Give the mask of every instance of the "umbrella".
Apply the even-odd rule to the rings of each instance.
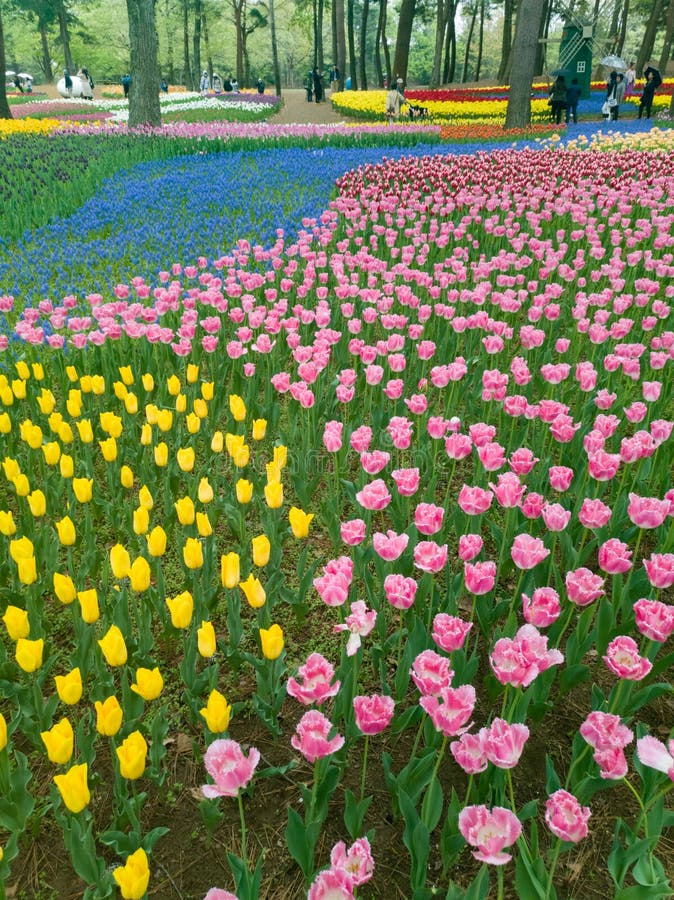
[[[5,77],[14,77],[16,74],[17,73],[11,70],[7,70],[6,72],[5,70]]]
[[[570,70],[563,68],[558,68],[550,72],[551,76],[559,77],[560,76],[566,78],[572,74]]]
[[[662,77],[660,71],[656,68],[652,66],[648,66],[643,73],[643,78],[648,79],[649,73],[653,73],[653,80],[657,89],[662,83]]]
[[[33,80],[33,76],[31,74],[25,73],[18,73],[19,78]]]
[[[610,55],[600,59],[600,65],[608,67],[613,69],[625,71],[628,67],[628,64],[620,57],[616,55]]]

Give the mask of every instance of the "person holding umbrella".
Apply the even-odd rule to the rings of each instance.
[[[643,76],[646,80],[641,97],[638,114],[640,120],[645,110],[645,118],[650,118],[653,100],[655,91],[662,81],[659,71],[653,67],[648,67],[644,71]]]
[[[551,119],[557,124],[561,124],[562,112],[566,107],[567,86],[566,81],[563,75],[558,75],[550,90]]]

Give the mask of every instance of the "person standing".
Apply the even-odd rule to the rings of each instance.
[[[313,87],[315,102],[320,103],[323,99],[324,95],[323,82],[323,75],[316,66],[313,71]]]
[[[339,90],[340,71],[337,65],[333,63],[329,74],[330,86],[331,94]]]
[[[635,62],[631,61],[625,73],[625,97],[629,98],[634,94],[636,79],[636,73]]]
[[[577,124],[577,110],[581,92],[577,78],[573,78],[571,84],[568,88],[566,94],[566,115],[565,119],[567,125],[572,117],[573,124]]]
[[[65,92],[68,97],[72,97],[73,82],[68,69],[66,67],[63,72]]]
[[[618,121],[620,105],[624,97],[625,87],[623,74],[612,72],[607,93],[607,101],[609,105],[609,119],[612,121]]]
[[[122,85],[125,99],[128,99],[131,80],[131,77],[129,73],[126,73],[121,80]]]
[[[88,99],[93,100],[93,79],[91,79],[87,69],[85,67],[81,67],[77,74],[81,85],[81,95],[82,99]]]
[[[264,94],[265,90],[265,84],[262,78],[260,76],[257,80],[257,91],[260,95]]]
[[[567,87],[564,76],[558,75],[550,90],[551,119],[556,124],[561,124],[562,112],[566,104]]]
[[[648,73],[646,83],[644,86],[640,102],[638,114],[638,118],[642,119],[642,114],[645,110],[645,118],[650,118],[655,89],[655,79],[652,71]]]
[[[24,87],[22,82],[18,74],[14,76],[13,82],[15,87],[20,93],[24,94]]]
[[[207,93],[210,89],[210,79],[207,70],[203,70],[200,82],[199,89],[201,93]]]

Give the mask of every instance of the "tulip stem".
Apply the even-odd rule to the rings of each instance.
[[[557,838],[554,846],[553,855],[550,867],[548,871],[548,878],[545,893],[545,898],[549,898],[553,885],[553,879],[555,870],[561,849],[562,843],[562,839]]]
[[[237,795],[239,809],[241,828],[241,845],[242,859],[248,871],[247,849],[246,844],[246,829],[242,793],[240,789]]]
[[[365,794],[365,788],[367,763],[369,744],[369,735],[365,734],[365,739],[363,757],[363,762],[361,778],[360,801],[362,804]]]
[[[504,881],[503,866],[498,865],[497,870],[497,875],[498,885],[497,900],[503,900],[504,894]]]

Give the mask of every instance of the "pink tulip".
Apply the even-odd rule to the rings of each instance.
[[[355,546],[361,543],[365,539],[366,531],[366,523],[360,518],[345,521],[340,524],[340,535],[343,542],[351,546]]]
[[[640,497],[630,491],[627,513],[631,521],[640,528],[651,529],[659,527],[665,521],[669,514],[669,502],[665,500],[660,500],[656,498],[646,497]]]
[[[501,506],[505,508],[513,508],[519,506],[526,489],[526,488],[520,481],[519,475],[513,471],[499,474],[497,485],[490,483],[489,486]],[[512,457],[510,463],[512,468]]]
[[[383,480],[379,479],[365,485],[356,495],[357,502],[365,509],[372,510],[381,510],[387,507],[391,500],[391,496]]]
[[[333,725],[323,714],[316,710],[310,710],[304,714],[297,725],[295,733],[291,738],[291,745],[306,758],[309,763],[314,763],[316,759],[323,758],[338,751],[344,745],[344,739],[339,733],[330,738],[329,736],[333,730]]]
[[[418,702],[431,719],[436,730],[440,732],[447,737],[459,735],[471,726],[466,724],[472,715],[476,699],[475,688],[471,685],[463,685],[456,688],[447,687],[443,688],[438,696],[423,695]]]
[[[403,450],[409,448],[413,433],[413,426],[411,422],[404,417],[395,416],[390,420],[386,430],[395,448],[399,450]]]
[[[512,859],[510,854],[503,852],[504,848],[508,847],[517,841],[521,833],[522,826],[516,815],[508,809],[496,806],[490,809],[483,805],[466,806],[460,813],[458,821],[459,829],[467,843],[478,849],[471,854],[481,862],[496,865],[503,865]]]
[[[544,497],[536,492],[529,492],[523,499],[521,503],[521,511],[524,516],[529,519],[536,519],[540,517],[546,501]]]
[[[501,445],[495,442],[490,442],[478,447],[478,456],[484,469],[489,472],[495,471],[503,467],[506,463],[505,450]]]
[[[525,533],[515,535],[511,549],[511,556],[515,564],[519,569],[528,570],[533,568],[550,555],[550,550],[546,548],[542,540]]]
[[[331,852],[331,864],[334,869],[340,869],[346,872],[351,879],[355,887],[361,886],[370,880],[374,871],[374,862],[371,852],[370,844],[367,837],[358,838],[347,850],[345,843],[341,841],[335,844]]]
[[[338,693],[341,684],[339,680],[333,682],[334,674],[334,667],[319,653],[312,653],[307,658],[305,664],[298,668],[298,680],[293,677],[289,678],[287,684],[287,693],[304,705],[309,705],[313,703],[320,705],[327,699],[334,696]]]
[[[579,512],[578,517],[580,521],[586,528],[595,529],[605,526],[608,522],[612,513],[611,509],[599,499],[594,499],[586,498],[583,503]]]
[[[391,475],[395,482],[398,492],[402,496],[413,496],[418,489],[420,481],[420,473],[418,468],[409,468],[405,469],[392,470]]]
[[[473,443],[471,438],[466,435],[459,433],[453,433],[445,439],[445,449],[448,457],[455,460],[463,459],[471,454]]]
[[[649,735],[647,735],[637,740],[637,755],[641,763],[648,767],[667,774],[670,780],[674,782],[674,740],[669,740],[667,746],[659,740]]]
[[[416,568],[434,574],[440,572],[447,565],[448,552],[448,548],[446,544],[440,545],[433,541],[424,541],[417,543],[414,549],[414,564]]]
[[[363,425],[353,431],[350,437],[350,444],[353,450],[359,453],[367,452],[372,439],[372,430],[369,426]]]
[[[516,687],[528,687],[540,673],[554,665],[561,664],[564,658],[561,652],[555,649],[548,650],[547,644],[548,639],[539,632],[535,626],[527,624],[521,627],[513,638],[502,638],[497,640],[490,655],[490,665],[497,679],[503,684],[511,684]]]
[[[473,563],[464,562],[464,581],[466,589],[471,593],[478,595],[482,595],[490,592],[494,587],[496,575],[496,563],[491,561]]]
[[[376,610],[369,610],[364,601],[356,601],[351,604],[351,613],[346,617],[345,622],[334,626],[334,632],[346,631],[350,633],[347,643],[346,650],[347,657],[355,655],[361,645],[361,638],[369,635],[374,627],[377,615]]]
[[[392,697],[374,694],[369,696],[357,696],[353,698],[353,705],[356,725],[361,732],[366,735],[372,735],[380,733],[389,725],[394,713],[395,702]]]
[[[436,533],[441,529],[444,515],[444,509],[431,503],[419,503],[415,510],[415,525],[418,531],[425,535],[432,535]]]
[[[483,545],[483,538],[478,534],[470,533],[459,536],[459,556],[462,561],[468,562],[475,558],[481,552]]]
[[[652,640],[662,643],[674,632],[674,607],[656,600],[642,598],[636,601],[633,606],[637,627],[640,633]]]
[[[523,606],[523,614],[526,622],[539,628],[546,627],[555,622],[561,613],[561,607],[558,593],[551,587],[542,587],[534,590],[532,597],[522,594]]]
[[[489,761],[499,768],[507,769],[515,767],[518,763],[525,744],[529,736],[529,729],[526,725],[517,723],[511,724],[500,718],[495,718],[487,730],[484,743],[485,752]]]
[[[343,423],[336,421],[329,421],[324,425],[323,440],[323,444],[328,452],[336,452],[342,448],[342,437]]]
[[[600,482],[609,481],[615,477],[621,462],[620,455],[607,453],[603,450],[598,450],[588,456],[588,471],[592,478]]]
[[[389,603],[395,608],[402,610],[410,608],[414,602],[416,595],[418,586],[416,582],[413,578],[392,573],[386,576],[384,580],[384,592]]]
[[[604,579],[584,567],[581,568],[567,572],[565,579],[567,594],[571,601],[582,607],[587,605],[606,593],[603,589],[604,583]]]
[[[619,716],[599,711],[593,711],[586,718],[580,727],[580,732],[585,741],[594,749],[601,750],[615,748],[622,749],[633,740],[634,734],[627,726],[623,725]]]
[[[441,656],[432,650],[424,650],[416,657],[410,672],[412,679],[422,695],[439,696],[444,689],[450,686],[453,675],[449,659]]]
[[[542,517],[545,524],[548,529],[553,532],[560,532],[566,529],[572,513],[557,503],[545,503],[542,510]]]
[[[307,896],[307,900],[351,900],[355,897],[353,880],[344,868],[331,868],[318,873],[310,887]]]
[[[601,569],[605,572],[612,575],[619,574],[626,572],[630,569],[632,564],[631,560],[632,552],[629,548],[628,545],[616,538],[611,538],[603,543],[598,550],[598,563]]]
[[[631,637],[622,635],[613,639],[608,645],[606,654],[603,658],[608,668],[620,678],[635,681],[639,681],[646,677],[652,668],[652,664],[647,658],[639,656],[639,647]]]
[[[489,763],[486,752],[485,744],[487,732],[487,728],[481,728],[477,735],[465,731],[457,741],[450,742],[450,750],[455,760],[466,774],[473,775],[486,770]]]
[[[390,460],[390,454],[384,451],[376,450],[371,452],[367,451],[362,452],[360,456],[361,466],[367,474],[373,475],[377,474],[384,469]]]
[[[260,759],[260,752],[252,746],[247,758],[239,745],[235,740],[221,739],[210,744],[204,756],[204,763],[207,771],[216,784],[207,784],[202,786],[202,791],[205,797],[212,799],[219,797],[236,797],[248,784]]]
[[[648,560],[644,559],[643,564],[646,570],[648,578],[652,586],[657,589],[666,589],[674,585],[674,554],[670,553],[666,553],[662,554],[652,553]]]
[[[559,789],[549,796],[546,803],[545,820],[548,827],[554,835],[564,841],[577,843],[587,836],[588,832],[587,823],[591,815],[590,808],[581,806],[576,797],[565,790]]]
[[[459,493],[457,500],[459,506],[466,515],[479,515],[487,511],[491,505],[493,496],[491,492],[483,489],[477,486],[471,486],[464,484]]]
[[[410,537],[404,533],[400,535],[389,529],[385,535],[377,531],[373,536],[373,547],[375,551],[380,557],[386,561],[393,561],[399,558],[406,548]]]
[[[442,613],[440,613],[434,616],[432,637],[438,647],[448,653],[450,653],[462,647],[468,634],[472,627],[472,622],[466,622],[457,617]]]
[[[237,896],[223,889],[215,888],[211,888],[204,897],[204,900],[238,900]]]

